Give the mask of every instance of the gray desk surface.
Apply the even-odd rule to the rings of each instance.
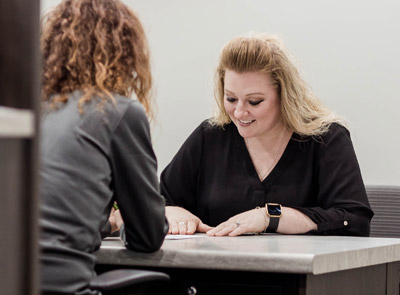
[[[321,274],[367,266],[381,264],[400,260],[400,239],[326,236],[283,235],[268,234],[264,235],[230,237],[208,237],[204,235],[198,238],[179,240],[165,240],[161,249],[153,253],[141,253],[127,250],[119,238],[111,238],[103,241],[101,248],[95,254],[100,264],[109,264],[139,266],[229,270],[308,274]]]

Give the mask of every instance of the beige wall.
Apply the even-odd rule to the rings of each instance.
[[[400,2],[396,0],[344,0],[330,1],[308,0],[304,1],[224,0],[126,0],[125,2],[138,12],[147,30],[153,53],[153,66],[157,90],[158,112],[158,125],[154,127],[153,137],[160,170],[166,166],[185,139],[199,123],[210,115],[213,103],[212,90],[213,71],[221,48],[232,37],[251,31],[274,33],[280,36],[299,61],[304,76],[325,103],[349,121],[354,143],[366,184],[400,185],[400,156],[398,151],[400,144],[400,60],[398,56],[400,49]],[[42,0],[42,12],[60,1]]]

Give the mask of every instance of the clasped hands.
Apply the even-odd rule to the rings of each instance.
[[[196,216],[184,208],[172,206],[166,206],[166,214],[169,224],[169,234],[173,234],[190,235],[196,232],[205,233],[210,236],[236,236],[248,233],[256,233],[263,232],[269,223],[269,218],[263,208],[253,209],[236,215],[223,222],[216,227],[212,227],[204,223]]]

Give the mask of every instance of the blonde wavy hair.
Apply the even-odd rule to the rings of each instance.
[[[230,118],[224,107],[224,82],[226,70],[232,70],[239,73],[250,72],[262,72],[270,75],[277,89],[280,100],[281,112],[284,124],[294,132],[300,135],[309,136],[318,136],[326,133],[329,127],[333,123],[346,124],[343,119],[325,107],[312,91],[306,82],[302,80],[298,71],[291,57],[278,38],[263,34],[254,34],[248,37],[239,37],[232,40],[223,48],[215,76],[215,97],[217,105],[217,110],[215,115],[210,121],[213,125],[223,126],[231,122]]]
[[[65,0],[42,19],[41,46],[43,61],[42,84],[42,100],[53,106],[67,101],[70,93],[78,89],[83,93],[79,103],[79,111],[82,112],[82,106],[96,96],[101,99],[100,104],[102,105],[108,101],[114,101],[113,93],[128,97],[135,93],[138,99],[144,107],[150,120],[153,114],[151,93],[152,87],[152,78],[150,68],[150,54],[148,44],[142,24],[136,14],[119,0]]]

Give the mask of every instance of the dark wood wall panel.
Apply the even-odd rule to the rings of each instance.
[[[0,0],[0,107],[4,106],[31,110],[36,118],[34,125],[35,135],[28,137],[6,136],[0,132],[0,270],[0,294],[15,295],[27,295],[38,294],[39,290],[38,281],[38,250],[37,241],[38,229],[37,225],[38,209],[37,181],[38,169],[37,133],[39,120],[38,115],[40,79],[39,52],[39,0]]]
[[[18,218],[21,214],[21,207],[23,206],[21,196],[22,189],[21,182],[22,173],[24,158],[20,156],[23,152],[23,140],[10,140],[0,139],[0,173],[1,203],[0,210],[1,248],[0,265],[4,266],[2,268],[0,278],[1,294],[23,294],[21,289],[22,285],[20,281],[23,276],[23,271],[22,267],[26,265],[24,260],[26,259],[23,241],[23,236],[19,233],[25,233],[24,222],[22,218]]]
[[[0,7],[0,105],[21,108],[35,108],[37,104],[32,98],[32,94],[37,94],[39,90],[39,85],[40,73],[38,65],[39,61],[39,14],[40,0],[0,0]]]

